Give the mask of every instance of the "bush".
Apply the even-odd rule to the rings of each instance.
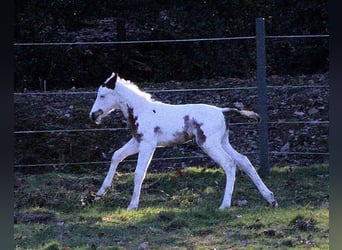
[[[202,1],[195,4],[182,1],[102,1],[98,2],[88,1],[40,1],[33,3],[29,1],[17,1],[15,16],[15,42],[64,42],[87,41],[112,41],[117,39],[138,40],[195,38],[214,37],[254,36],[255,32],[255,18],[265,17],[267,35],[322,34],[327,34],[327,1],[268,1],[261,3],[249,0],[245,1]],[[18,92],[24,88],[39,89],[42,81],[46,81],[51,89],[78,87],[88,87],[105,79],[112,70],[118,71],[124,76],[135,81],[193,80],[218,76],[233,77],[249,77],[255,75],[255,43],[254,39],[220,42],[135,45],[106,46],[19,46],[15,47],[16,69],[15,88]],[[328,39],[267,39],[267,61],[269,74],[311,74],[328,70]],[[117,29],[116,24],[120,20],[121,26]]]

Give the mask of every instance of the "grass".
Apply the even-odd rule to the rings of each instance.
[[[101,185],[105,173],[93,174],[48,173],[37,175],[16,175],[14,236],[16,249],[139,249],[202,249],[329,249],[329,195],[329,170],[327,165],[290,168],[272,168],[271,177],[264,180],[275,194],[279,204],[279,209],[273,209],[268,206],[249,179],[239,171],[234,191],[232,208],[222,211],[217,210],[222,198],[225,181],[224,173],[220,169],[212,168],[191,167],[185,170],[163,173],[149,173],[144,181],[139,210],[127,212],[125,209],[131,198],[133,175],[128,173],[119,173],[115,178],[112,188],[100,202],[90,202],[89,195]],[[247,200],[247,205],[239,206],[238,201]]]

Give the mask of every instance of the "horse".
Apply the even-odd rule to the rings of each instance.
[[[224,112],[235,112],[248,118],[259,119],[259,115],[253,111],[241,110],[234,108],[222,108],[205,104],[184,104],[176,105],[168,104],[152,99],[150,94],[143,91],[135,84],[118,76],[118,74],[113,72],[98,89],[96,98],[89,115],[91,121],[101,125],[101,120],[116,109],[120,109],[127,121],[132,137],[124,146],[114,152],[111,161],[108,172],[101,187],[95,195],[94,200],[100,200],[110,188],[118,165],[127,157],[138,153],[137,163],[134,175],[134,186],[132,198],[126,210],[134,210],[138,209],[142,184],[156,148],[184,143],[190,140],[194,140],[202,150],[224,169],[226,177],[226,184],[223,199],[218,209],[222,210],[230,207],[236,174],[236,166],[247,174],[254,183],[261,194],[272,207],[278,206],[273,194],[266,186],[247,157],[237,152],[229,143],[228,130],[225,121]]]

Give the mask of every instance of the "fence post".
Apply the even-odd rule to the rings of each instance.
[[[265,25],[264,18],[256,18],[256,35],[257,73],[258,97],[258,112],[261,118],[259,125],[259,135],[260,157],[260,162],[261,166],[260,169],[260,173],[264,176],[269,176],[270,172],[269,159],[268,136],[268,124],[267,101],[267,97],[266,68],[266,64],[265,41]]]

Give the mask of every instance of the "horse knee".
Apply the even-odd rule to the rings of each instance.
[[[120,162],[124,156],[123,153],[118,150],[116,151],[115,151],[111,159],[112,164],[113,163]]]
[[[224,167],[223,168],[228,178],[229,175],[230,177],[231,178],[235,178],[236,170],[236,165],[234,164],[231,164],[227,165]]]
[[[235,162],[236,160],[239,169],[243,171],[247,171],[247,172],[254,168],[251,163],[247,156],[243,155],[237,155],[239,156],[235,157]]]

